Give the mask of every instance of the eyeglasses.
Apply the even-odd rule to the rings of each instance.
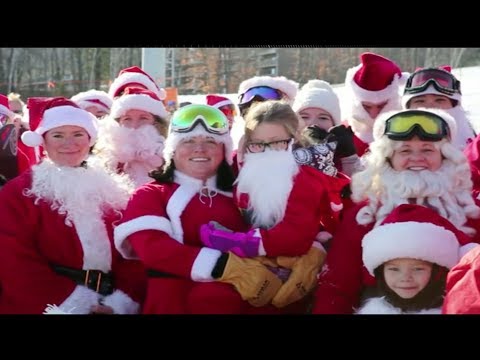
[[[399,141],[404,140],[409,140],[415,135],[419,136],[420,139],[426,141],[438,141],[448,136],[449,136],[449,128],[444,119],[437,115],[428,111],[416,110],[409,110],[392,116],[386,120],[386,125],[384,134],[388,136],[390,139]]]
[[[437,91],[446,95],[452,95],[455,93],[461,94],[461,90],[460,81],[454,77],[454,75],[447,71],[436,68],[429,68],[427,69],[423,69],[413,73],[408,79],[406,85],[404,93],[407,94],[414,94],[422,92],[427,89],[430,85],[434,86]]]
[[[246,147],[249,152],[252,153],[260,153],[265,151],[266,147],[268,147],[273,150],[278,151],[283,151],[287,150],[289,146],[293,139],[291,137],[290,139],[278,140],[266,143],[267,142],[251,142],[247,143]]]
[[[271,100],[279,100],[284,96],[279,90],[266,86],[261,86],[255,87],[249,89],[245,92],[239,96],[239,106],[251,102],[256,96],[260,101]]]
[[[177,132],[183,133],[192,131],[198,124],[202,125],[207,132],[220,135],[228,133],[229,129],[228,120],[224,114],[220,110],[208,105],[192,104],[193,105],[188,105],[181,108],[174,113],[171,120],[171,130]]]

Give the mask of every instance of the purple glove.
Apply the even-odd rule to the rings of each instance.
[[[210,222],[209,224],[202,225],[200,229],[200,238],[202,243],[207,247],[225,252],[229,251],[240,257],[254,257],[259,255],[260,238],[254,235],[255,230],[252,230],[246,233],[237,232],[233,232],[214,222]]]

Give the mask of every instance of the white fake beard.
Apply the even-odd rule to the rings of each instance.
[[[480,218],[480,208],[476,206],[471,193],[472,185],[470,178],[470,171],[467,164],[456,165],[450,160],[444,159],[441,168],[433,172],[428,170],[416,171],[405,170],[401,171],[395,171],[387,163],[367,194],[369,204],[361,209],[357,215],[357,222],[361,224],[368,224],[375,221],[375,226],[379,225],[394,208],[402,204],[407,204],[413,200],[416,204],[430,207],[434,209],[442,216],[446,218],[461,230],[470,235],[474,234],[475,230],[465,226],[468,217],[473,218]]]
[[[249,198],[249,205],[248,210],[252,212],[253,227],[269,228],[274,226],[283,219],[287,205],[288,199],[293,186],[294,178],[300,170],[294,158],[290,148],[286,151],[273,151],[267,148],[264,153],[247,153],[243,156],[245,160],[236,182],[238,196],[242,193],[248,194]]]
[[[35,204],[42,200],[51,202],[51,210],[57,210],[59,214],[66,215],[65,223],[70,227],[75,219],[82,219],[87,216],[94,220],[103,218],[104,212],[110,209],[119,211],[125,208],[133,188],[131,183],[126,176],[109,173],[98,164],[90,165],[86,168],[82,167],[62,167],[58,166],[48,159],[44,159],[41,163],[33,167],[32,189],[25,190],[25,195],[35,197]]]
[[[156,155],[162,155],[164,147],[165,139],[152,124],[144,125],[137,129],[128,128],[121,126],[113,119],[108,118],[103,121],[99,131],[98,139],[96,146],[99,157],[104,158],[109,168],[114,169],[120,163],[127,163],[134,160],[139,161],[144,161],[150,157]]]
[[[475,133],[473,129],[473,125],[467,115],[467,112],[460,106],[456,106],[452,108],[443,110],[453,117],[456,123],[457,127],[457,133],[456,137],[452,141],[453,145],[463,151],[467,144],[469,139],[475,139]]]

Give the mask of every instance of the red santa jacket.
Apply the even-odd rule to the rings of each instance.
[[[472,176],[473,186],[474,189],[480,190],[480,135],[474,138],[473,141],[469,142],[463,151],[467,158],[470,166]]]
[[[463,256],[458,264],[451,269],[447,276],[446,293],[442,309],[442,313],[447,314],[480,314],[480,246],[473,249]]]
[[[176,182],[162,184],[155,182],[143,185],[135,191],[128,205],[121,223],[115,229],[115,242],[117,247],[125,257],[138,257],[147,269],[155,270],[166,274],[165,278],[149,278],[147,296],[144,309],[145,313],[184,312],[178,308],[185,309],[189,291],[196,283],[212,281],[211,272],[221,253],[217,250],[204,248],[200,240],[200,226],[211,221],[216,221],[235,231],[246,231],[247,227],[238,209],[233,202],[231,193],[222,192],[216,188],[215,177],[207,181],[209,195],[203,186],[203,182],[176,171]],[[210,283],[212,289],[226,286],[221,283]],[[167,301],[176,303],[177,307],[174,311]]]
[[[24,190],[31,187],[32,177],[31,169],[6,184],[0,192],[0,314],[41,314],[49,304],[57,304],[62,311],[78,314],[88,314],[92,305],[98,304],[101,298],[100,294],[82,285],[78,285],[68,277],[56,273],[52,268],[51,264],[82,270],[84,264],[93,260],[97,263],[101,263],[106,270],[112,270],[116,290],[102,299],[105,305],[111,306],[116,313],[132,313],[138,310],[144,291],[144,271],[139,262],[124,260],[113,246],[113,236],[112,221],[119,218],[112,213],[104,215],[104,221],[95,221],[82,225],[66,226],[65,216],[50,208],[50,204],[42,200],[35,204],[35,198],[24,196]]]
[[[365,234],[372,230],[374,224],[362,225],[358,224],[356,220],[356,216],[358,212],[366,203],[361,203],[346,211],[337,232],[334,235],[325,264],[319,277],[319,285],[315,294],[315,302],[312,313],[317,314],[351,314],[359,307],[360,299],[362,292],[366,287],[375,286],[375,279],[363,265],[362,254],[362,240]],[[480,228],[477,220],[469,220],[468,224],[476,228],[478,233],[480,233]],[[461,245],[466,245],[466,243],[461,243]]]
[[[283,219],[270,229],[258,229],[257,233],[260,237],[266,253],[262,254],[270,257],[283,256],[297,256],[305,254],[311,247],[320,228],[333,234],[338,224],[339,214],[343,206],[342,200],[340,195],[343,188],[348,185],[350,181],[347,177],[336,178],[327,175],[310,166],[302,165],[294,179],[293,187],[288,197],[287,205]],[[248,194],[243,193],[234,197],[240,209],[244,211],[248,208],[249,201]]]

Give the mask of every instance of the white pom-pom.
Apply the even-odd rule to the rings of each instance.
[[[158,95],[160,100],[164,100],[166,98],[167,94],[165,89],[164,88],[160,88],[159,91],[159,95]]]
[[[313,80],[309,80],[302,88],[302,90],[309,89],[324,89],[333,92],[333,88],[331,86],[328,82],[321,80],[315,79]]]
[[[21,135],[21,139],[24,144],[28,146],[33,147],[39,146],[43,144],[43,137],[39,134],[35,132],[31,131],[26,131]]]

